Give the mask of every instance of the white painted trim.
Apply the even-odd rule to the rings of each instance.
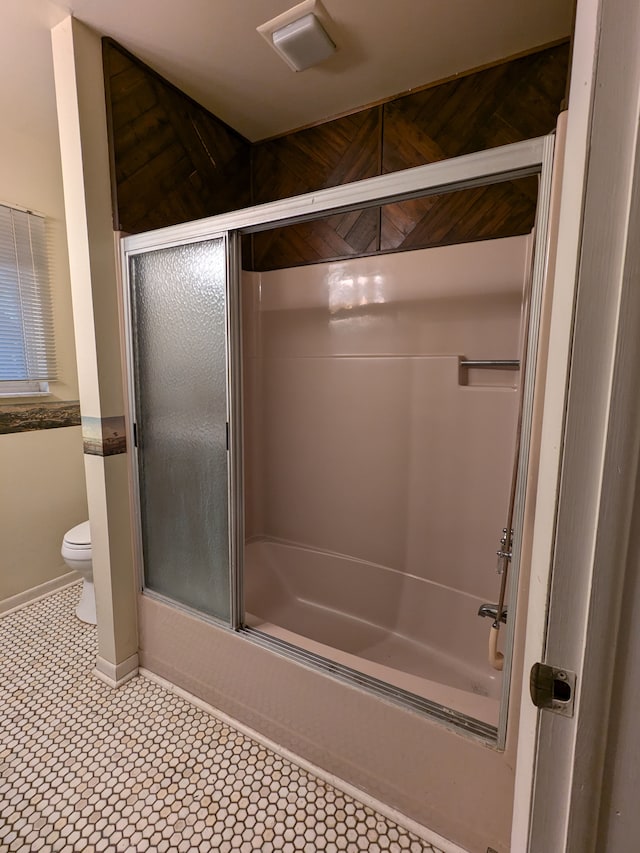
[[[94,675],[113,688],[118,688],[130,680],[138,675],[139,670],[138,666],[139,662],[137,653],[116,665],[99,656],[96,659],[96,663]]]
[[[68,571],[58,577],[54,578],[26,591],[7,598],[0,601],[0,614],[4,616],[14,612],[39,600],[61,589],[78,583],[81,579],[80,575],[74,571]]]
[[[278,755],[372,809],[446,853],[468,853],[464,849],[411,819],[361,790],[288,750],[246,725],[236,720],[218,709],[156,674],[142,667],[138,671],[140,676],[156,683],[175,695],[179,696],[195,706],[264,746]]]
[[[640,253],[637,236],[640,219],[640,151],[638,147],[638,119],[640,112],[640,64],[637,47],[640,30],[640,11],[636,0],[578,0],[575,64],[579,73],[572,79],[572,96],[582,107],[583,135],[568,142],[568,168],[585,152],[584,212],[573,212],[580,253],[575,323],[572,330],[574,278],[562,281],[560,264],[556,278],[562,310],[553,318],[557,343],[564,338],[572,352],[569,394],[550,394],[551,409],[545,411],[547,477],[541,484],[548,494],[559,476],[550,463],[554,455],[562,462],[560,501],[540,501],[538,563],[532,567],[533,595],[544,582],[553,556],[547,637],[538,637],[544,660],[577,672],[575,717],[565,718],[534,710],[524,693],[521,733],[538,725],[529,837],[513,835],[512,850],[591,852],[600,844],[597,831],[612,682],[625,571],[637,571],[637,566],[627,566],[627,549],[637,472],[640,426],[637,374],[640,337],[640,293],[637,287]],[[525,789],[516,789],[516,807],[524,812]],[[566,361],[549,359],[554,371],[564,372]],[[562,203],[577,207],[577,197],[566,194]],[[566,425],[552,436],[552,427],[562,425],[566,405]],[[561,252],[573,248],[560,239]]]
[[[627,567],[629,534],[636,482],[640,429],[640,402],[636,388],[640,338],[639,242],[637,238],[640,216],[640,152],[638,148],[638,123],[640,115],[640,8],[636,0],[600,0],[597,7],[599,33],[592,117],[570,384],[545,658],[577,673],[578,681],[575,716],[570,720],[542,712],[532,815],[531,849],[587,852],[602,848],[597,839],[598,821],[616,647],[625,573],[638,570],[634,565]]]
[[[558,496],[575,294],[577,281],[592,102],[595,80],[596,47],[598,34],[597,0],[580,0],[576,20],[559,221],[558,225],[556,266],[554,278],[543,417],[532,551],[520,715],[519,722],[511,847],[515,852],[528,850],[531,810],[538,739],[538,711],[530,700],[528,675],[533,664],[544,659],[548,600]]]

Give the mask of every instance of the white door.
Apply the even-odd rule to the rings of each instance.
[[[525,658],[525,683],[520,723],[512,850],[545,853],[607,851],[622,853],[638,849],[638,809],[616,810],[611,794],[615,782],[603,776],[608,740],[613,677],[624,580],[632,566],[628,544],[633,516],[640,430],[640,397],[637,384],[640,349],[640,159],[637,149],[640,93],[640,7],[636,0],[578,0],[557,258],[532,563],[532,581]],[[532,664],[540,660],[576,673],[575,708],[571,718],[535,709],[528,695],[527,675]],[[631,645],[636,638],[633,631],[624,635]],[[612,717],[616,727],[624,714]]]

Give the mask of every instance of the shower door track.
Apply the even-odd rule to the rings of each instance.
[[[231,561],[231,625],[221,625],[256,643],[353,684],[357,684],[386,699],[420,712],[501,748],[505,748],[515,620],[508,623],[498,728],[494,727],[292,645],[244,625],[243,587],[244,505],[242,466],[243,429],[242,418],[242,346],[240,289],[240,236],[332,215],[420,197],[453,192],[538,175],[539,185],[532,272],[532,282],[523,406],[524,411],[519,462],[509,603],[509,612],[516,613],[517,595],[535,375],[543,284],[545,274],[548,219],[555,134],[545,136],[429,164],[170,227],[127,237],[122,242],[123,287],[127,288],[129,259],[136,254],[203,241],[213,236],[226,235],[228,249],[227,366],[229,459],[229,545]],[[131,347],[132,331],[128,295],[124,294],[130,411],[135,413],[135,404]],[[139,483],[135,475],[134,502],[137,513],[137,563],[142,573]],[[137,467],[133,434],[129,438]],[[140,576],[140,586],[144,592],[144,578]]]
[[[431,700],[390,684],[384,681],[275,637],[269,635],[255,628],[244,626],[239,629],[239,633],[250,641],[290,659],[322,671],[349,684],[363,688],[386,700],[434,718],[448,727],[469,734],[486,742],[495,743],[498,733],[498,728]]]

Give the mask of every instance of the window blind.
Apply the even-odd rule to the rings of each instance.
[[[56,378],[56,366],[49,273],[49,262],[44,217],[0,204],[0,381],[45,381]]]

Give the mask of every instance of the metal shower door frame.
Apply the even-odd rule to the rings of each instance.
[[[242,588],[244,536],[242,458],[243,437],[242,416],[242,349],[240,236],[341,213],[431,195],[448,193],[536,175],[540,176],[536,217],[526,370],[521,380],[524,384],[522,432],[514,522],[513,558],[510,569],[509,608],[515,614],[522,543],[522,530],[530,444],[541,303],[545,273],[548,219],[555,134],[545,136],[331,188],[127,237],[121,243],[121,256],[125,314],[125,343],[128,379],[129,413],[136,412],[133,380],[132,321],[129,292],[129,260],[133,255],[225,236],[227,255],[227,409],[229,437],[228,473],[231,623],[227,625],[172,601],[167,602],[221,626],[236,630],[242,626],[244,615]],[[505,747],[515,619],[508,622],[499,724],[494,736],[484,737],[499,748]],[[130,417],[129,446],[133,448],[133,475],[138,577],[143,593],[168,600],[145,589],[142,575],[142,562],[137,450],[133,440],[133,421]],[[450,723],[455,726],[455,712]]]
[[[229,342],[235,334],[231,329],[230,306],[235,304],[231,291],[232,273],[230,244],[236,244],[227,232],[219,230],[211,230],[201,238],[184,241],[174,241],[166,239],[172,228],[166,228],[136,236],[154,236],[141,247],[133,248],[128,245],[130,237],[126,237],[121,240],[122,297],[128,416],[126,420],[128,446],[131,450],[131,466],[132,502],[135,518],[133,524],[133,540],[137,588],[144,594],[219,626],[230,627],[228,623],[217,617],[195,609],[147,587],[145,583],[140,481],[140,465],[136,417],[137,408],[134,333],[135,320],[134,295],[131,284],[130,261],[135,256],[173,247],[216,239],[223,240],[225,259],[225,283],[226,419],[230,423],[231,373],[229,358]],[[235,610],[238,599],[234,549],[236,522],[232,507],[238,503],[232,484],[239,482],[232,472],[232,460],[228,454],[227,463],[227,504],[230,579],[230,624],[236,624],[239,617]]]

